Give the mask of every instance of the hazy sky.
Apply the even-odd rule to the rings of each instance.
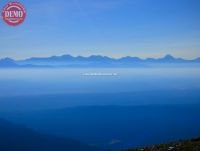
[[[0,18],[0,58],[6,57],[21,58],[25,58],[33,56],[46,56],[66,54],[76,55],[82,55],[86,56],[96,54],[106,55],[116,57],[131,55],[141,57],[159,57],[167,54],[171,54],[178,57],[191,58],[200,57],[200,0],[21,0],[20,2],[24,4],[27,10],[27,17],[25,21],[22,25],[15,27],[8,26]],[[0,9],[9,1],[7,0],[0,0]]]

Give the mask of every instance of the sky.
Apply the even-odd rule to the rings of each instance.
[[[152,57],[161,57],[167,54],[188,59],[200,57],[200,0],[19,0],[26,7],[27,15],[25,22],[17,27],[8,26],[0,17],[0,58],[9,57],[20,59],[32,57],[42,57],[56,55],[70,54],[74,56],[104,55],[117,58],[124,56],[135,56],[143,58]],[[5,4],[9,2],[8,0],[0,0],[0,10]]]

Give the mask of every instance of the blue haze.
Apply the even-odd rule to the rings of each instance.
[[[162,143],[174,140],[191,138],[199,136],[200,118],[200,69],[195,68],[101,68],[75,68],[65,69],[61,68],[53,69],[31,69],[26,68],[14,69],[0,69],[0,116],[15,123],[19,123],[43,133],[48,133],[75,139],[86,143],[108,148],[118,149],[122,148],[147,145],[157,143]],[[115,75],[105,76],[98,76],[82,75],[86,73],[115,73]]]

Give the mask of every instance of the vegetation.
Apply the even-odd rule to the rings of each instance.
[[[166,144],[153,145],[148,147],[140,148],[131,149],[123,150],[121,151],[200,151],[200,138],[196,138],[194,139],[182,141],[179,141]]]

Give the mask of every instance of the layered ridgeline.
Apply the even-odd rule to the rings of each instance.
[[[36,132],[31,129],[22,127],[23,126],[16,125],[5,120],[1,119],[0,120],[0,150],[3,151],[69,151],[84,151],[82,150],[89,151],[96,151],[100,150],[96,147],[93,147],[73,140],[60,137],[52,136],[54,135],[49,135],[41,134]]]
[[[188,60],[181,58],[176,58],[170,55],[167,55],[162,58],[154,58],[140,59],[142,58],[128,56],[117,59],[105,56],[98,55],[94,55],[87,57],[80,56],[74,57],[70,55],[62,55],[62,56],[40,57],[35,57],[22,60],[16,60],[9,58],[4,58],[0,59],[0,67],[8,68],[9,67],[140,67],[169,66],[177,67],[184,66],[199,66],[200,64],[200,58],[197,58],[192,60]]]

